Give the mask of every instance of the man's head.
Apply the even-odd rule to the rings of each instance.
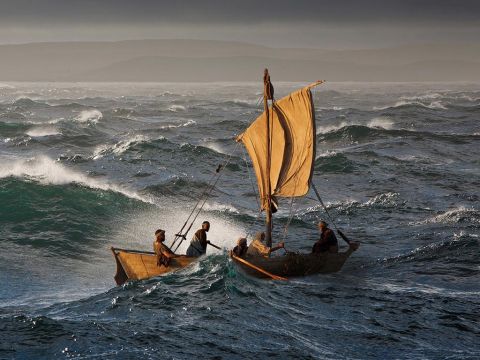
[[[237,245],[240,247],[244,247],[247,246],[247,239],[243,237],[240,237],[237,241]]]
[[[202,229],[203,229],[207,232],[209,231],[210,227],[210,223],[208,221],[204,221],[202,224]]]
[[[318,226],[319,230],[323,232],[327,227],[328,229],[328,224],[324,221],[320,221],[318,224]]]
[[[155,231],[155,237],[157,241],[163,242],[165,239],[165,231],[161,229],[159,229]]]
[[[258,232],[255,236],[255,240],[257,240],[261,242],[264,242],[265,240],[265,233],[263,232]]]

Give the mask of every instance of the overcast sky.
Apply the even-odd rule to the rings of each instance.
[[[173,0],[167,1],[151,0],[0,0],[0,43],[20,43],[44,41],[154,39],[179,38],[245,41],[278,47],[353,48],[378,47],[425,43],[477,42],[480,37],[480,1],[470,0],[329,0],[290,0],[241,0]]]

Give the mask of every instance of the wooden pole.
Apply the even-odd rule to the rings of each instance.
[[[271,150],[270,127],[270,120],[268,104],[268,99],[272,97],[271,90],[270,77],[267,69],[265,69],[264,74],[264,108],[266,116],[266,139],[267,151],[266,174],[266,186],[267,195],[266,214],[266,234],[265,238],[267,247],[272,247],[272,228],[273,226],[272,221],[271,198],[271,183],[270,179],[271,163]]]

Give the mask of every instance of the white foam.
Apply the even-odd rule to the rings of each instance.
[[[148,138],[142,135],[136,135],[130,138],[120,141],[113,145],[101,145],[96,148],[92,157],[95,160],[102,157],[108,153],[113,153],[118,155],[123,153],[130,148],[131,144],[136,144],[141,142],[145,142],[149,140]]]
[[[160,211],[147,210],[142,212],[136,212],[117,228],[113,242],[119,246],[123,246],[151,251],[153,239],[153,235],[156,229],[160,228],[166,230],[166,243],[169,247],[172,242],[174,235],[180,231],[190,212],[184,208],[175,206],[175,204],[167,203],[162,206]],[[208,213],[203,212],[200,217],[196,220],[187,236],[187,240],[182,242],[177,252],[179,254],[185,254],[186,250],[195,231],[200,228],[203,221],[208,220],[211,225],[210,231],[208,233],[208,239],[214,244],[224,249],[230,249],[235,245],[236,241],[240,236],[244,237],[247,233],[248,229],[242,227],[226,217],[225,215],[212,212]],[[218,250],[208,245],[207,250],[207,255],[214,253],[221,253],[222,250]]]
[[[370,121],[367,125],[370,128],[382,128],[388,130],[392,128],[394,124],[393,120],[391,118],[387,117],[376,117],[371,120]]]
[[[319,159],[320,158],[331,157],[337,155],[338,152],[333,150],[328,150],[325,152],[321,153],[316,156],[315,160]]]
[[[480,215],[479,211],[478,211],[473,208],[467,208],[463,206],[459,206],[459,207],[449,210],[445,212],[429,218],[419,222],[415,222],[414,224],[429,224],[434,223],[453,224],[457,223],[466,218],[470,221],[480,223]]]
[[[31,137],[40,137],[58,135],[62,133],[59,130],[54,127],[44,127],[38,126],[40,127],[34,127],[30,129],[26,132],[27,135]]]
[[[182,105],[172,105],[167,109],[172,112],[185,111],[186,109],[186,107]]]
[[[228,204],[212,203],[208,202],[204,205],[203,209],[206,211],[213,211],[226,212],[238,214],[240,213],[239,210],[232,205]]]
[[[255,105],[259,103],[259,99],[253,99],[249,100],[245,99],[233,99],[233,103],[245,105]]]
[[[96,109],[92,109],[90,110],[84,110],[79,113],[75,119],[77,121],[83,123],[87,122],[96,123],[101,119],[103,118],[103,114],[98,110]]]
[[[5,89],[14,89],[15,87],[11,85],[3,83],[0,83],[0,88]]]
[[[440,98],[444,95],[442,95],[438,93],[425,93],[427,94],[419,95],[407,96],[403,96],[399,99],[406,100],[411,100],[415,101],[415,100],[419,101],[426,100],[431,100]]]
[[[319,126],[317,128],[317,135],[331,132],[335,131],[347,126],[354,125],[351,123],[347,123],[349,122],[342,121],[341,123],[337,125],[333,125]]]
[[[223,154],[228,155],[229,153],[224,147],[219,144],[212,141],[209,141],[205,140],[200,144],[203,146],[220,154]]]
[[[370,128],[382,128],[388,130],[392,129],[394,124],[393,120],[388,117],[382,116],[380,117],[376,117],[372,119],[365,125],[358,122],[351,122],[343,121],[336,125],[317,126],[317,135],[332,132],[348,126],[366,126]]]
[[[164,129],[175,128],[185,127],[190,126],[196,124],[196,121],[191,119],[184,123],[176,125],[171,124],[169,125],[160,126],[160,129]]]
[[[383,110],[391,108],[395,108],[409,105],[413,105],[420,106],[425,108],[434,109],[446,109],[446,107],[442,104],[440,100],[436,101],[432,101],[430,104],[426,104],[419,101],[413,101],[401,100],[396,102],[393,106],[387,105],[389,106],[385,106],[379,107],[375,106],[374,105],[373,110]]]
[[[122,188],[121,186],[97,179],[93,179],[82,173],[68,168],[64,166],[57,161],[45,156],[28,159],[20,159],[12,161],[7,160],[2,162],[2,167],[0,170],[0,178],[10,177],[27,178],[33,179],[43,184],[62,185],[76,183],[94,189],[98,189],[106,191],[113,191],[124,195],[131,198],[150,203],[154,203],[152,199],[147,198],[127,189]]]

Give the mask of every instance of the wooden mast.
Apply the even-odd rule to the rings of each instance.
[[[267,193],[266,216],[266,235],[265,237],[266,245],[270,247],[272,246],[272,230],[273,226],[272,219],[271,183],[270,179],[271,163],[271,147],[270,124],[270,120],[268,104],[268,100],[271,99],[273,100],[273,87],[270,82],[270,77],[267,69],[265,69],[264,74],[264,106],[266,117],[266,135],[267,153],[266,174],[267,188],[266,186]]]

